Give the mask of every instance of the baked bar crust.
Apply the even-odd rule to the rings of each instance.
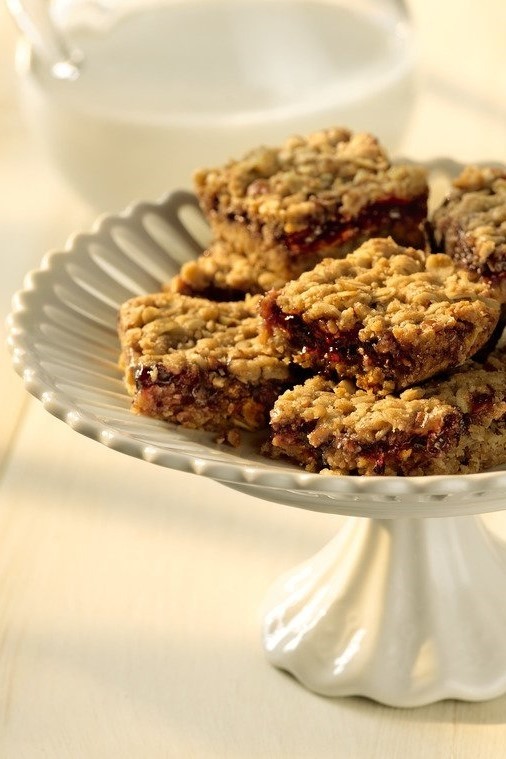
[[[483,365],[471,360],[452,374],[383,398],[356,388],[348,379],[335,384],[319,375],[286,392],[277,400],[271,413],[272,435],[270,453],[276,457],[286,456],[311,472],[324,471],[341,475],[435,475],[479,472],[506,463],[506,351],[497,350]]]
[[[343,128],[332,128],[302,137],[296,135],[277,148],[261,147],[222,167],[199,170],[194,176],[196,192],[216,238],[228,241],[237,252],[247,254],[276,250],[292,256],[308,256],[308,269],[314,257],[340,256],[355,248],[364,240],[372,236],[392,236],[402,244],[423,246],[424,238],[421,226],[426,217],[428,188],[425,170],[420,167],[409,165],[391,165],[386,153],[375,137],[366,133],[353,133]]]
[[[184,294],[205,297],[210,299],[226,301],[242,299],[247,294],[259,294],[268,292],[271,288],[280,288],[288,281],[297,277],[309,267],[317,263],[318,258],[310,256],[292,258],[286,251],[273,249],[262,252],[251,250],[247,253],[238,251],[229,243],[222,240],[214,241],[200,257],[184,264],[179,273],[169,284],[169,289]]]
[[[242,302],[220,303],[173,293],[157,293],[132,299],[122,305],[119,316],[119,332],[121,347],[121,364],[125,373],[125,384],[132,397],[132,411],[197,429],[225,431],[235,428],[255,430],[266,426],[270,409],[278,395],[290,385],[290,367],[261,336],[261,321],[258,315],[258,298],[249,298]]]
[[[366,242],[359,249],[342,260],[326,259],[279,290],[267,294],[261,305],[261,312],[267,328],[279,350],[304,367],[355,379],[359,387],[383,393],[405,388],[461,364],[476,353],[490,337],[499,319],[500,307],[484,282],[472,282],[466,272],[457,268],[448,256],[441,254],[426,255],[423,251],[400,246],[390,238],[376,238]]]
[[[436,247],[449,255],[460,265],[464,267],[472,274],[486,279],[497,288],[501,300],[506,303],[506,169],[487,167],[467,166],[454,182],[452,192],[433,215],[432,224]]]

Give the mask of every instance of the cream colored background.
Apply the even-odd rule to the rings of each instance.
[[[303,512],[242,496],[212,482],[166,470],[121,455],[81,437],[49,415],[27,395],[10,366],[2,329],[0,348],[0,756],[6,759],[157,758],[161,757],[231,759],[330,757],[503,759],[506,749],[506,697],[478,705],[448,702],[414,710],[392,710],[361,699],[326,700],[309,693],[264,662],[259,633],[263,595],[277,575],[310,555],[335,534],[340,518]],[[449,154],[460,160],[506,159],[506,4],[501,0],[410,0],[419,31],[422,68],[420,99],[401,152],[419,158]],[[13,55],[16,34],[4,8],[0,8],[0,315],[4,320],[12,293],[48,248],[62,245],[69,233],[92,223],[91,213],[65,187],[29,140],[17,107]],[[501,513],[486,519],[498,532],[506,533],[506,518]]]

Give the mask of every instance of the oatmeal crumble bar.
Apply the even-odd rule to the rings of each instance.
[[[199,170],[194,177],[196,190],[202,208],[210,223],[216,238],[228,241],[238,253],[260,256],[268,250],[295,257],[308,256],[306,269],[311,267],[317,258],[342,256],[370,237],[390,235],[404,245],[424,246],[422,223],[426,219],[428,190],[425,170],[420,167],[409,165],[392,165],[377,139],[366,133],[353,133],[343,128],[332,128],[301,137],[292,137],[276,148],[260,147],[250,152],[240,160],[231,161],[223,167]]]
[[[357,390],[349,379],[336,383],[318,376],[286,392],[277,400],[271,413],[272,438],[270,454],[287,456],[310,471],[323,471],[343,475],[425,475],[467,473],[477,472],[506,463],[506,354],[504,350],[494,352],[483,366],[471,360],[452,374],[403,391],[400,395],[390,395],[380,398],[369,391]]]
[[[133,298],[121,307],[119,318],[119,330],[126,387],[132,396],[132,411],[179,424],[185,427],[226,432],[233,428],[253,430],[266,426],[269,412],[277,396],[290,385],[290,370],[287,361],[275,354],[274,349],[260,337],[261,321],[258,315],[258,297],[249,298],[242,302],[220,303],[173,293],[159,293]]]
[[[236,300],[244,298],[246,294],[264,293],[273,288],[280,288],[288,281],[297,277],[309,267],[317,263],[317,257],[292,258],[287,252],[273,249],[261,253],[257,251],[237,252],[229,242],[219,240],[212,243],[210,247],[198,258],[183,265],[179,273],[169,284],[170,290],[189,295],[198,295],[215,300]]]
[[[490,168],[479,168],[474,165],[465,168],[453,184],[453,191],[433,215],[432,223],[434,237],[437,248],[447,253],[460,265],[466,268],[470,273],[489,280],[497,289],[501,300],[506,303],[506,169]]]
[[[405,388],[462,363],[476,353],[491,335],[499,319],[500,307],[484,282],[472,282],[465,271],[459,270],[448,256],[441,254],[427,255],[422,251],[397,245],[391,238],[377,238],[368,241],[344,259],[327,259],[282,288],[266,295],[261,305],[261,312],[277,346],[301,366],[356,379],[358,387],[384,392]]]

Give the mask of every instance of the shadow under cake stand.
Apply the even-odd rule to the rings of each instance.
[[[484,700],[506,693],[506,549],[486,529],[478,514],[506,509],[506,471],[447,477],[327,477],[261,458],[250,440],[236,450],[214,444],[212,436],[132,415],[117,364],[116,316],[119,304],[133,295],[156,291],[205,245],[209,233],[190,194],[177,191],[158,203],[137,203],[120,215],[103,217],[90,233],[73,236],[64,251],[47,254],[39,270],[28,273],[23,290],[14,297],[9,337],[14,363],[29,392],[40,399],[46,409],[78,431],[114,449],[166,467],[209,477],[237,490],[275,502],[347,516],[334,540],[315,556],[278,581],[269,593],[263,628],[263,641],[268,661],[295,676],[307,688],[328,696],[362,695],[389,705],[411,707],[449,698]]]

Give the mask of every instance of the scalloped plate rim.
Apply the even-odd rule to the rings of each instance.
[[[245,464],[239,461],[224,461],[214,458],[212,448],[206,451],[207,459],[175,449],[167,449],[154,442],[145,443],[133,434],[125,433],[104,422],[94,415],[77,411],[74,400],[46,380],[35,351],[30,344],[31,331],[22,324],[24,318],[30,314],[31,300],[41,296],[41,282],[51,281],[57,262],[68,256],[79,258],[81,248],[87,242],[101,239],[111,227],[120,223],[128,225],[143,218],[148,213],[158,214],[178,196],[189,200],[195,197],[189,192],[182,189],[164,194],[158,201],[134,201],[118,214],[103,214],[96,219],[89,231],[72,233],[63,248],[50,250],[44,255],[38,268],[30,270],[25,276],[22,287],[13,295],[11,312],[8,317],[8,344],[13,356],[14,368],[23,379],[28,392],[42,402],[45,409],[80,433],[115,450],[170,468],[193,473],[225,483],[267,488],[281,491],[289,489],[320,495],[362,496],[373,495],[383,497],[387,503],[393,496],[403,501],[411,496],[438,494],[473,496],[487,489],[492,496],[506,486],[506,469],[460,475],[438,475],[405,477],[387,476],[326,476],[297,469],[295,465],[287,464],[282,468],[252,460]],[[462,165],[448,158],[436,158],[429,161],[418,161],[422,165],[445,172],[449,165],[458,168]],[[335,512],[339,514],[339,501],[335,501]],[[360,505],[357,500],[357,516],[360,512]],[[434,515],[432,503],[429,516]],[[455,515],[459,512],[457,503]],[[398,502],[391,507],[402,505]]]

